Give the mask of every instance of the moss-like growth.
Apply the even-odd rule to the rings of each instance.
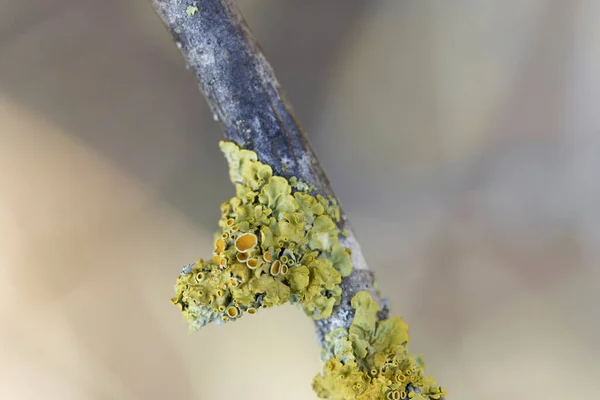
[[[220,231],[216,233],[212,261],[201,260],[185,268],[176,283],[176,296],[171,300],[180,307],[193,331],[212,321],[223,322],[236,320],[247,312],[253,314],[260,308],[274,306],[288,302],[300,304],[308,315],[315,319],[327,318],[331,315],[333,307],[340,302],[341,292],[340,284],[342,277],[351,274],[350,250],[341,246],[338,239],[339,233],[335,223],[341,217],[335,201],[301,191],[292,192],[292,185],[285,178],[273,175],[271,167],[258,161],[256,153],[242,149],[230,142],[221,142],[220,146],[229,164],[230,177],[236,188],[236,196],[221,205]]]
[[[367,291],[356,293],[351,303],[355,311],[354,319],[349,329],[339,328],[332,331],[326,336],[326,343],[322,353],[324,364],[323,372],[314,378],[313,387],[319,397],[333,400],[402,399],[425,400],[443,398],[446,394],[444,389],[436,385],[434,379],[424,375],[424,364],[420,357],[413,357],[408,352],[408,326],[398,317],[377,321],[378,306]]]

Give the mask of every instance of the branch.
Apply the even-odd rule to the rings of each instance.
[[[271,166],[275,174],[288,178],[294,176],[316,188],[314,192],[336,199],[329,182],[312,148],[309,143],[260,48],[232,0],[205,0],[193,2],[184,0],[152,0],[154,7],[175,40],[189,67],[196,77],[216,120],[220,121],[226,138],[241,147],[256,152],[260,161]],[[347,235],[340,235],[340,243],[352,251],[351,259],[354,268],[350,276],[343,279],[341,286],[343,290],[342,301],[330,318],[315,321],[318,340],[322,346],[326,334],[338,327],[349,328],[354,314],[350,301],[357,292],[364,290],[368,291],[381,308],[377,319],[387,319],[388,310],[386,302],[381,298],[374,285],[374,274],[369,269],[342,208],[338,227],[340,232],[346,231]]]
[[[293,177],[307,184],[312,195],[321,195],[339,204],[320,164],[281,90],[272,70],[232,0],[152,0],[155,8],[175,40],[190,68],[194,73],[216,119],[220,121],[227,139],[237,145],[226,144],[231,176],[242,193],[251,193],[246,199],[254,199],[250,181],[240,170],[241,148],[252,152],[253,169],[244,169],[255,183],[261,180],[263,200],[286,198],[283,188],[275,195],[265,187],[284,181],[287,188]],[[341,281],[341,300],[329,317],[315,320],[317,336],[323,348],[324,371],[313,379],[313,387],[320,398],[368,399],[376,398],[426,400],[443,400],[446,392],[430,377],[424,376],[422,360],[407,353],[408,329],[400,317],[388,318],[388,307],[375,288],[374,275],[369,269],[341,207],[337,228],[329,224],[333,236],[337,232],[340,242],[327,247],[341,246],[351,249],[352,272]],[[243,264],[234,262],[230,268],[224,256],[225,240],[232,240],[226,230],[215,242],[217,258],[211,266],[203,264],[192,273],[193,266],[187,266],[178,281],[174,302],[187,312],[192,308],[192,317],[202,314],[201,323],[209,322],[220,306],[224,312],[226,307],[215,300],[203,300],[207,294],[202,288],[208,274],[217,274]],[[235,240],[236,259],[241,262],[248,257],[245,252],[257,244],[257,236],[253,233],[244,233]],[[241,291],[248,286],[251,294],[254,286],[262,288],[256,294],[269,296],[269,289],[264,289],[258,276],[239,286]],[[231,215],[249,215],[247,211],[231,213],[226,212],[220,223],[223,227],[230,225],[241,230]],[[270,274],[278,277],[280,265],[278,260],[270,264]],[[238,306],[229,306],[225,320],[238,315]],[[335,287],[317,292],[324,296],[337,291]],[[182,301],[184,294],[190,292],[192,304]],[[263,215],[275,214],[279,203],[273,201],[274,209]],[[316,283],[320,279],[319,271],[310,273]],[[261,233],[261,240],[269,240],[269,234]],[[258,300],[240,295],[248,303]],[[317,219],[309,229],[317,231]],[[215,293],[221,298],[224,292],[219,288]],[[278,221],[291,226],[292,217],[287,221]],[[237,249],[242,237],[248,238]],[[200,311],[195,310],[199,301],[201,305]],[[256,207],[264,211],[264,203]],[[272,173],[279,176],[266,179]],[[321,230],[313,238],[321,237]],[[323,221],[338,219],[326,217]],[[230,207],[232,203],[225,203],[224,207]],[[295,201],[291,195],[287,201]],[[236,196],[238,206],[241,199]]]

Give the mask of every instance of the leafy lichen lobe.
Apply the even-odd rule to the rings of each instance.
[[[301,305],[307,315],[315,319],[327,318],[331,315],[333,307],[340,302],[341,294],[340,281],[351,272],[350,251],[339,244],[339,231],[336,225],[340,215],[336,203],[319,195],[314,196],[298,188],[293,194],[291,182],[282,177],[273,175],[271,167],[258,161],[256,153],[242,149],[230,142],[221,142],[220,146],[229,164],[230,177],[236,188],[236,196],[221,205],[220,231],[216,233],[212,260],[200,260],[185,268],[176,283],[176,296],[171,300],[180,307],[193,331],[213,321],[226,322],[240,318],[247,312],[253,314],[259,309],[289,302]],[[311,189],[301,184],[302,189]]]
[[[356,294],[351,301],[355,312],[354,319],[349,329],[339,328],[332,331],[326,336],[326,343],[322,353],[324,363],[323,372],[313,379],[313,388],[319,397],[336,400],[349,400],[386,399],[390,400],[407,399],[419,400],[442,399],[446,394],[445,390],[436,384],[432,377],[424,376],[424,364],[420,357],[414,357],[408,353],[408,327],[399,316],[377,322],[378,306],[368,292],[363,291]]]

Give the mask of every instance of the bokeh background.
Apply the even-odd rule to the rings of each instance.
[[[460,400],[597,398],[600,394],[600,111],[600,2],[595,0],[320,1],[242,0],[238,3],[287,92],[355,228],[365,254],[395,312],[411,324],[412,351],[425,354],[429,371]],[[314,399],[309,381],[321,368],[311,321],[291,307],[272,309],[223,327],[211,326],[192,336],[169,298],[181,266],[209,253],[221,202],[234,193],[216,143],[222,136],[180,55],[146,0],[0,0],[0,399],[120,400],[131,399]]]

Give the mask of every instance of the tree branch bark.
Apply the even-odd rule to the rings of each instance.
[[[313,150],[292,111],[270,66],[236,6],[231,0],[152,0],[153,6],[180,49],[190,69],[196,77],[216,120],[220,121],[226,139],[234,142],[239,146],[256,152],[260,161],[271,166],[275,174],[288,178],[294,176],[315,187],[315,192],[327,197],[336,198],[329,182]],[[322,344],[327,333],[336,328],[350,326],[354,313],[349,301],[360,290],[368,290],[381,308],[378,319],[387,319],[388,307],[375,288],[374,275],[369,269],[344,212],[340,206],[341,216],[338,226],[341,233],[345,228],[347,235],[340,235],[341,244],[351,249],[354,269],[351,274],[342,281],[342,301],[329,319],[315,321],[318,341]]]

